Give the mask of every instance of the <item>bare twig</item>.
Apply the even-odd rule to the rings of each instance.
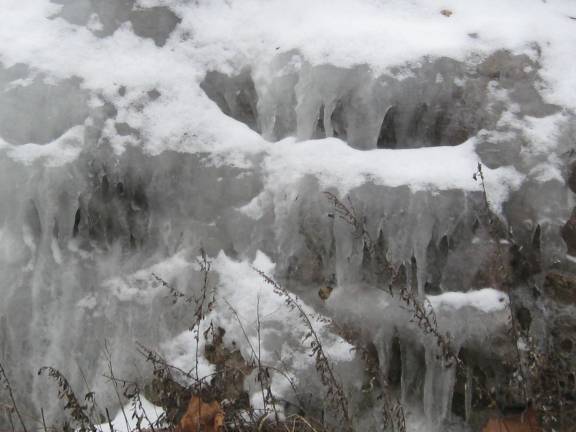
[[[113,425],[109,412],[108,408],[106,406],[105,410],[106,416],[110,430],[110,432],[115,432],[114,429]],[[129,432],[128,430],[127,432]]]
[[[11,385],[5,370],[1,362],[0,363],[0,381],[4,380],[4,385],[8,393],[10,399],[12,403],[13,409],[17,416],[24,432],[27,432],[27,428],[21,414],[16,402]]]
[[[308,332],[304,339],[305,341],[311,338],[310,346],[316,362],[316,368],[319,373],[322,382],[327,388],[327,395],[337,414],[341,416],[344,423],[343,430],[352,431],[352,423],[349,411],[348,400],[341,384],[336,378],[333,368],[327,356],[324,351],[321,341],[309,317],[298,300],[291,295],[288,291],[269,276],[259,269],[253,268],[263,279],[267,283],[273,287],[275,293],[284,298],[285,302],[290,309],[296,311],[306,327]]]
[[[112,357],[108,345],[107,341],[105,341],[104,346],[104,354],[106,358],[108,370],[110,375],[112,384],[126,425],[127,431],[129,432],[131,428],[129,424],[128,418],[124,409],[124,405],[119,391],[118,389],[117,382],[115,378],[112,363]]]
[[[44,409],[42,407],[41,410],[41,415],[43,427],[44,432],[48,432],[45,419],[44,413]],[[113,432],[112,430],[111,432]]]
[[[69,411],[72,418],[80,426],[79,430],[83,432],[88,430],[92,432],[96,432],[97,431],[87,411],[87,405],[83,404],[79,401],[66,377],[58,370],[52,367],[41,367],[38,372],[38,376],[46,372],[48,376],[54,379],[58,386],[58,398],[65,401],[66,403],[64,408]],[[94,393],[89,393],[85,394],[84,401],[89,403],[94,397]]]
[[[504,255],[498,234],[495,232],[493,214],[487,192],[484,173],[482,168],[482,164],[478,161],[477,170],[473,175],[473,179],[479,182],[482,192],[485,215],[488,222],[486,226],[487,231],[491,236],[496,237],[496,253],[498,262],[504,263]],[[509,293],[508,297],[509,299],[508,303],[510,328],[513,338],[514,349],[518,360],[517,366],[520,374],[522,383],[521,388],[524,400],[528,400],[526,374],[524,370],[523,359],[519,347],[520,336],[516,318],[516,310],[513,299],[513,296]],[[508,240],[512,243],[514,242],[510,235],[508,235]]]

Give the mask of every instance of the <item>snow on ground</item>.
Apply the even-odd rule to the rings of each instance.
[[[164,413],[163,409],[153,404],[142,396],[140,396],[141,402],[141,406],[138,402],[135,407],[130,403],[123,407],[115,416],[111,421],[113,430],[117,432],[130,432],[138,430],[147,430],[151,426],[155,426],[157,421]],[[103,423],[103,424],[95,426],[97,431],[108,432],[112,432],[109,423]],[[138,426],[138,418],[142,418],[142,423]]]

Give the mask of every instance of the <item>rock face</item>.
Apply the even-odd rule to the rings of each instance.
[[[129,20],[132,25],[134,33],[139,37],[152,39],[157,46],[163,46],[174,29],[181,20],[168,8],[159,6],[146,9],[136,9],[131,12]]]
[[[24,47],[36,55],[20,55],[16,49],[0,51],[0,97],[0,358],[18,386],[16,395],[31,412],[42,408],[50,420],[61,419],[61,409],[47,383],[33,372],[45,363],[60,368],[77,390],[87,381],[104,403],[116,399],[113,391],[101,378],[110,354],[122,378],[138,380],[147,363],[133,351],[135,341],[164,351],[185,370],[200,357],[207,376],[217,371],[212,385],[238,404],[255,404],[254,351],[247,349],[242,321],[263,352],[274,353],[275,368],[293,372],[303,403],[281,373],[272,374],[272,389],[285,399],[286,412],[304,407],[336,423],[338,417],[324,403],[314,357],[302,351],[309,334],[279,311],[278,305],[254,313],[253,303],[275,295],[269,286],[254,288],[256,299],[245,297],[228,306],[234,287],[246,282],[261,263],[268,264],[274,278],[326,324],[326,339],[336,338],[331,354],[349,400],[356,430],[372,430],[381,423],[382,391],[405,407],[410,430],[464,430],[484,424],[495,405],[503,409],[543,400],[543,378],[525,385],[525,372],[550,366],[536,364],[535,354],[544,352],[562,374],[551,374],[565,400],[574,399],[576,352],[576,229],[574,139],[575,114],[547,92],[553,84],[547,48],[528,44],[516,50],[493,46],[481,53],[423,55],[378,69],[374,64],[319,61],[305,48],[279,44],[259,51],[267,43],[262,29],[254,29],[248,49],[238,53],[220,38],[233,3],[96,0],[54,0],[36,22],[46,31]],[[209,274],[214,293],[213,316],[227,323],[198,355],[199,336],[179,339],[191,325],[190,303],[169,304],[167,286],[195,300],[203,294],[202,270],[197,266],[200,249],[220,265]],[[182,432],[195,432],[195,411],[207,409],[206,427],[217,430],[221,416],[220,407],[193,397]],[[38,41],[67,35],[80,64],[56,58]],[[452,17],[437,11],[446,27],[460,16],[456,9]],[[490,39],[474,32],[462,37],[485,43]],[[211,7],[221,8],[216,20],[205,19]],[[496,419],[487,425],[488,432],[502,425]],[[9,424],[0,417],[0,429]]]
[[[566,244],[568,250],[568,254],[572,256],[576,253],[576,211],[573,211],[571,217],[567,220],[565,225],[563,226],[561,231],[562,237]]]

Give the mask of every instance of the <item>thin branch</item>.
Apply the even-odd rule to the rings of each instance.
[[[5,387],[7,390],[14,409],[24,432],[27,432],[27,429],[17,405],[13,392],[11,385],[4,368],[0,361],[0,381],[4,379]]]
[[[110,352],[107,341],[105,341],[104,346],[104,354],[107,362],[108,370],[112,379],[113,388],[117,398],[123,417],[125,421],[126,427],[127,432],[130,432],[131,429],[129,423],[128,418],[124,409],[124,405],[119,391],[117,385],[117,383],[115,379],[113,370],[111,353]]]
[[[352,431],[352,422],[350,417],[347,397],[341,384],[336,378],[335,374],[318,335],[308,315],[304,310],[302,306],[285,288],[281,286],[273,279],[261,270],[253,268],[263,279],[267,283],[273,287],[275,293],[283,297],[289,308],[297,312],[308,331],[304,339],[312,338],[311,346],[312,354],[315,358],[317,371],[319,372],[322,383],[327,387],[327,397],[344,421],[343,429],[348,431]]]

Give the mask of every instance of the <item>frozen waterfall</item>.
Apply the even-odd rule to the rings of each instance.
[[[575,208],[576,10],[571,1],[488,0],[474,5],[464,1],[296,0],[2,0],[0,6],[0,359],[26,421],[36,429],[41,413],[54,425],[64,419],[55,384],[37,370],[51,365],[63,373],[78,394],[94,392],[98,406],[108,407],[113,418],[122,403],[107,377],[110,363],[120,379],[150,386],[150,364],[137,350],[143,346],[156,351],[175,367],[211,376],[221,371],[212,350],[235,353],[244,362],[256,351],[271,369],[270,389],[282,402],[281,415],[306,412],[337,431],[323,384],[305,343],[308,330],[254,268],[267,273],[292,295],[310,317],[346,396],[354,428],[358,431],[380,430],[382,405],[388,398],[402,406],[409,432],[478,431],[495,407],[521,406],[527,399],[509,383],[515,366],[529,358],[523,340],[511,340],[509,323],[517,321],[526,340],[557,348],[565,362],[574,364],[576,261]],[[189,303],[175,300],[174,291],[197,300],[208,283],[214,299],[196,333],[215,332],[221,347],[188,330],[195,317]],[[242,396],[253,409],[264,409],[258,373],[246,363],[246,379],[225,394],[228,401]],[[415,301],[454,354],[449,362],[436,335],[422,325],[409,301]],[[9,397],[0,390],[0,429],[9,429]],[[207,282],[197,257],[205,250],[211,265]],[[350,210],[356,219],[347,221],[330,196]]]

